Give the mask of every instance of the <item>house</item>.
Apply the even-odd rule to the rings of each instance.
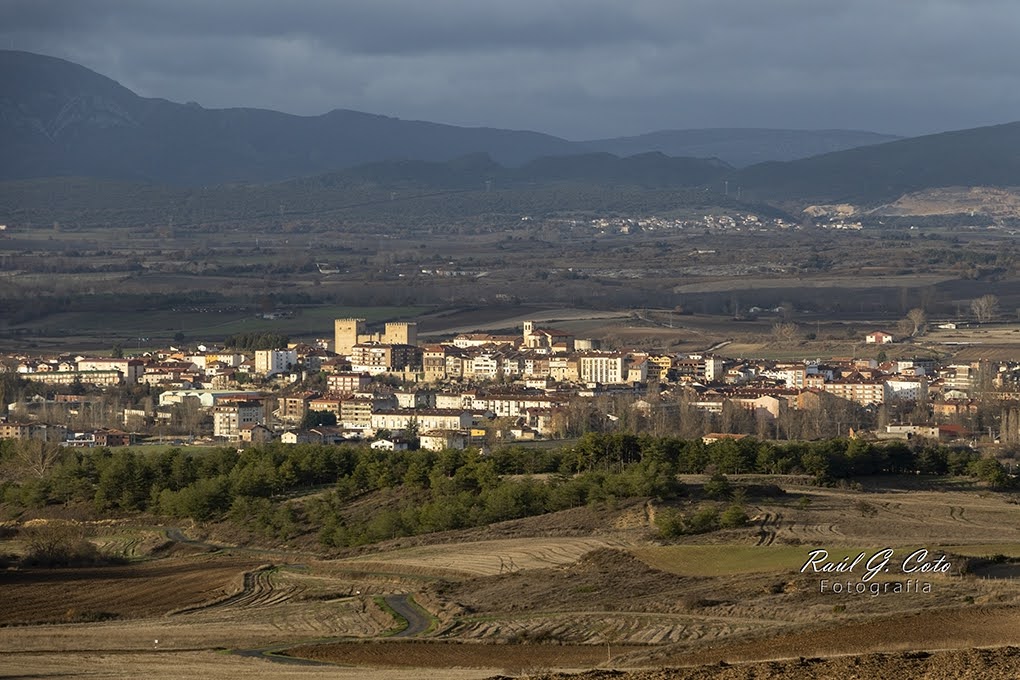
[[[935,439],[939,438],[939,426],[905,424],[907,425],[888,424],[885,429],[885,433],[881,432],[877,433],[880,439],[911,439],[915,437],[921,437]]]
[[[703,444],[711,444],[726,439],[738,441],[747,437],[749,435],[743,434],[717,433],[708,433],[702,437]]]
[[[313,436],[316,443],[331,445],[339,444],[354,438],[360,438],[361,434],[360,431],[350,431],[340,427],[320,426],[307,431]]]
[[[885,344],[892,343],[894,339],[892,335],[879,331],[874,331],[865,336],[866,343],[871,344]]]
[[[246,423],[239,428],[239,433],[240,441],[244,443],[259,444],[272,443],[275,439],[275,433],[269,428],[264,425],[257,423]]]
[[[281,436],[280,441],[284,444],[295,444],[312,443],[316,441],[316,436],[307,430],[287,430]]]
[[[328,412],[335,414],[339,423],[341,412],[341,408],[342,400],[338,398],[326,397],[319,397],[309,401],[307,407],[309,411]]]
[[[944,441],[949,441],[963,439],[972,435],[972,434],[968,429],[961,425],[951,424],[938,425],[939,438]]]
[[[462,431],[448,430],[431,430],[425,432],[420,435],[420,444],[421,448],[429,451],[456,450],[463,450],[467,446],[468,434]]]
[[[376,440],[370,444],[370,447],[375,450],[396,451],[405,451],[409,449],[409,444],[407,440],[399,437],[389,437]]]
[[[490,345],[504,346],[510,348],[516,347],[520,343],[520,339],[515,336],[494,335],[486,333],[464,333],[455,337],[453,341],[453,346],[460,349]]]
[[[28,423],[10,422],[4,422],[0,424],[0,439],[29,439],[32,431],[32,424]]]
[[[123,446],[128,446],[134,443],[134,436],[130,433],[114,429],[100,428],[93,433],[96,446],[112,447]]]
[[[964,399],[946,399],[933,402],[932,407],[933,412],[936,417],[945,418],[951,418],[961,416],[972,416],[977,414],[979,409],[979,403],[975,400],[963,398]]]

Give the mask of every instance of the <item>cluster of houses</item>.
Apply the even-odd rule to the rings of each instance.
[[[733,215],[719,214],[709,214],[694,218],[663,218],[655,216],[631,217],[593,218],[589,224],[600,233],[618,233],[625,234],[643,232],[688,230],[731,231],[735,232],[748,231],[766,231],[778,229],[799,229],[800,225],[778,218],[768,218],[749,213],[738,213]]]
[[[933,419],[949,422],[977,412],[979,396],[994,391],[996,398],[1019,399],[1020,367],[1009,363],[938,364],[932,359],[885,361],[852,358],[824,361],[733,360],[713,355],[598,349],[598,343],[527,321],[519,335],[462,334],[444,342],[419,344],[415,323],[387,323],[383,332],[369,333],[364,319],[336,319],[332,343],[324,341],[250,353],[201,347],[194,353],[173,348],[130,358],[58,357],[50,359],[14,358],[5,365],[24,379],[55,385],[54,399],[6,405],[8,415],[0,423],[0,438],[34,438],[61,442],[69,446],[112,446],[134,443],[135,433],[180,425],[183,412],[192,414],[192,430],[211,419],[213,439],[241,444],[277,441],[329,443],[370,439],[379,448],[401,448],[416,444],[429,449],[463,448],[493,435],[508,439],[556,438],[570,430],[571,405],[606,395],[632,395],[636,409],[682,390],[690,407],[721,414],[727,402],[752,412],[756,419],[778,419],[783,409],[810,409],[823,393],[869,408],[892,402],[930,403]],[[77,431],[38,416],[47,404],[63,404],[69,409],[108,386],[138,383],[158,389],[158,401],[149,408],[125,407],[120,413],[123,430],[106,428]],[[865,336],[866,343],[886,344],[894,338],[878,330]],[[74,394],[61,393],[72,384]]]

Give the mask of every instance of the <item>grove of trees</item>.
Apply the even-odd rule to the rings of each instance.
[[[711,473],[718,475],[748,473],[812,475],[822,485],[853,477],[882,474],[974,475],[997,487],[1011,484],[1008,475],[994,459],[980,459],[974,451],[931,444],[910,446],[902,442],[878,445],[853,438],[791,443],[732,438],[709,444],[696,440],[623,433],[588,433],[571,446],[548,450],[508,447],[483,456],[473,451],[376,451],[367,447],[277,444],[240,451],[228,447],[196,454],[180,448],[154,454],[127,449],[59,449],[52,445],[10,440],[0,442],[0,500],[8,513],[55,504],[79,504],[100,515],[146,512],[173,518],[232,522],[254,533],[284,539],[314,530],[325,547],[355,545],[400,536],[468,527],[630,497],[675,498],[685,493],[678,474]],[[357,515],[351,501],[369,493],[382,494],[384,500],[368,515]],[[729,493],[715,477],[704,493],[722,499]],[[324,491],[296,504],[288,501],[295,493],[318,488]],[[740,512],[732,509],[718,520],[732,524],[739,521]]]

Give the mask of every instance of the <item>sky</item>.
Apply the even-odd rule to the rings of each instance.
[[[1015,0],[512,0],[147,0],[0,0],[0,48],[24,50],[68,59],[114,79],[139,94],[216,108],[239,106],[266,108],[302,115],[318,115],[337,108],[453,124],[535,130],[575,140],[638,134],[655,130],[718,127],[867,130],[909,136],[1020,120],[1020,3]]]

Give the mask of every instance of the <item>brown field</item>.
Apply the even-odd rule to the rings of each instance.
[[[720,278],[716,280],[703,280],[696,283],[677,285],[673,292],[684,294],[738,290],[749,290],[775,288],[792,288],[809,287],[816,288],[853,289],[883,287],[893,288],[930,286],[952,279],[952,277],[935,274],[894,275],[883,272],[881,279],[849,275],[844,276],[834,275],[786,277],[734,276]]]
[[[368,666],[430,668],[503,668],[511,672],[532,671],[544,668],[562,668],[584,669],[611,662],[612,658],[641,650],[641,647],[627,646],[561,645],[520,644],[489,645],[485,644],[435,642],[394,642],[385,643],[337,643],[293,648],[287,652],[299,657],[347,665]]]
[[[73,622],[82,618],[139,618],[162,615],[174,609],[201,604],[224,596],[240,588],[243,573],[258,565],[249,559],[182,560],[172,559],[123,566],[50,569],[32,569],[0,571],[0,586],[3,592],[4,606],[0,611],[0,624]]]
[[[118,678],[234,677],[253,671],[261,677],[327,677],[407,678],[442,672],[442,677],[475,678],[528,671],[606,667],[607,646],[614,667],[637,669],[665,666],[823,656],[1020,644],[1020,583],[1010,562],[969,571],[969,558],[1020,554],[1020,508],[1008,495],[916,479],[915,489],[891,488],[878,479],[865,491],[821,489],[792,478],[776,480],[788,493],[749,502],[750,526],[664,543],[655,540],[648,522],[656,504],[624,503],[614,509],[585,508],[478,529],[396,541],[333,560],[223,552],[165,557],[119,566],[73,570],[11,570],[1,573],[0,677],[35,675]],[[825,548],[836,558],[888,548],[900,559],[915,547],[946,555],[954,568],[947,574],[925,575],[931,592],[856,594],[821,592],[823,574],[799,573],[810,549]],[[417,643],[384,639],[396,624],[372,599],[393,593],[408,593],[438,621]],[[216,651],[262,649],[332,662],[327,665],[294,665]],[[140,549],[125,526],[96,539],[139,553]],[[880,584],[904,579],[893,572],[876,578]],[[1009,655],[995,662],[1006,668],[1017,659]],[[834,677],[791,674],[759,677]]]
[[[818,630],[805,631],[712,646],[688,653],[655,652],[648,658],[669,665],[687,665],[760,660],[766,646],[774,659],[842,655],[851,650],[855,653],[952,649],[982,646],[1015,646],[1020,644],[1020,609],[1015,606],[997,607],[993,606],[916,612],[906,615],[843,623]]]

